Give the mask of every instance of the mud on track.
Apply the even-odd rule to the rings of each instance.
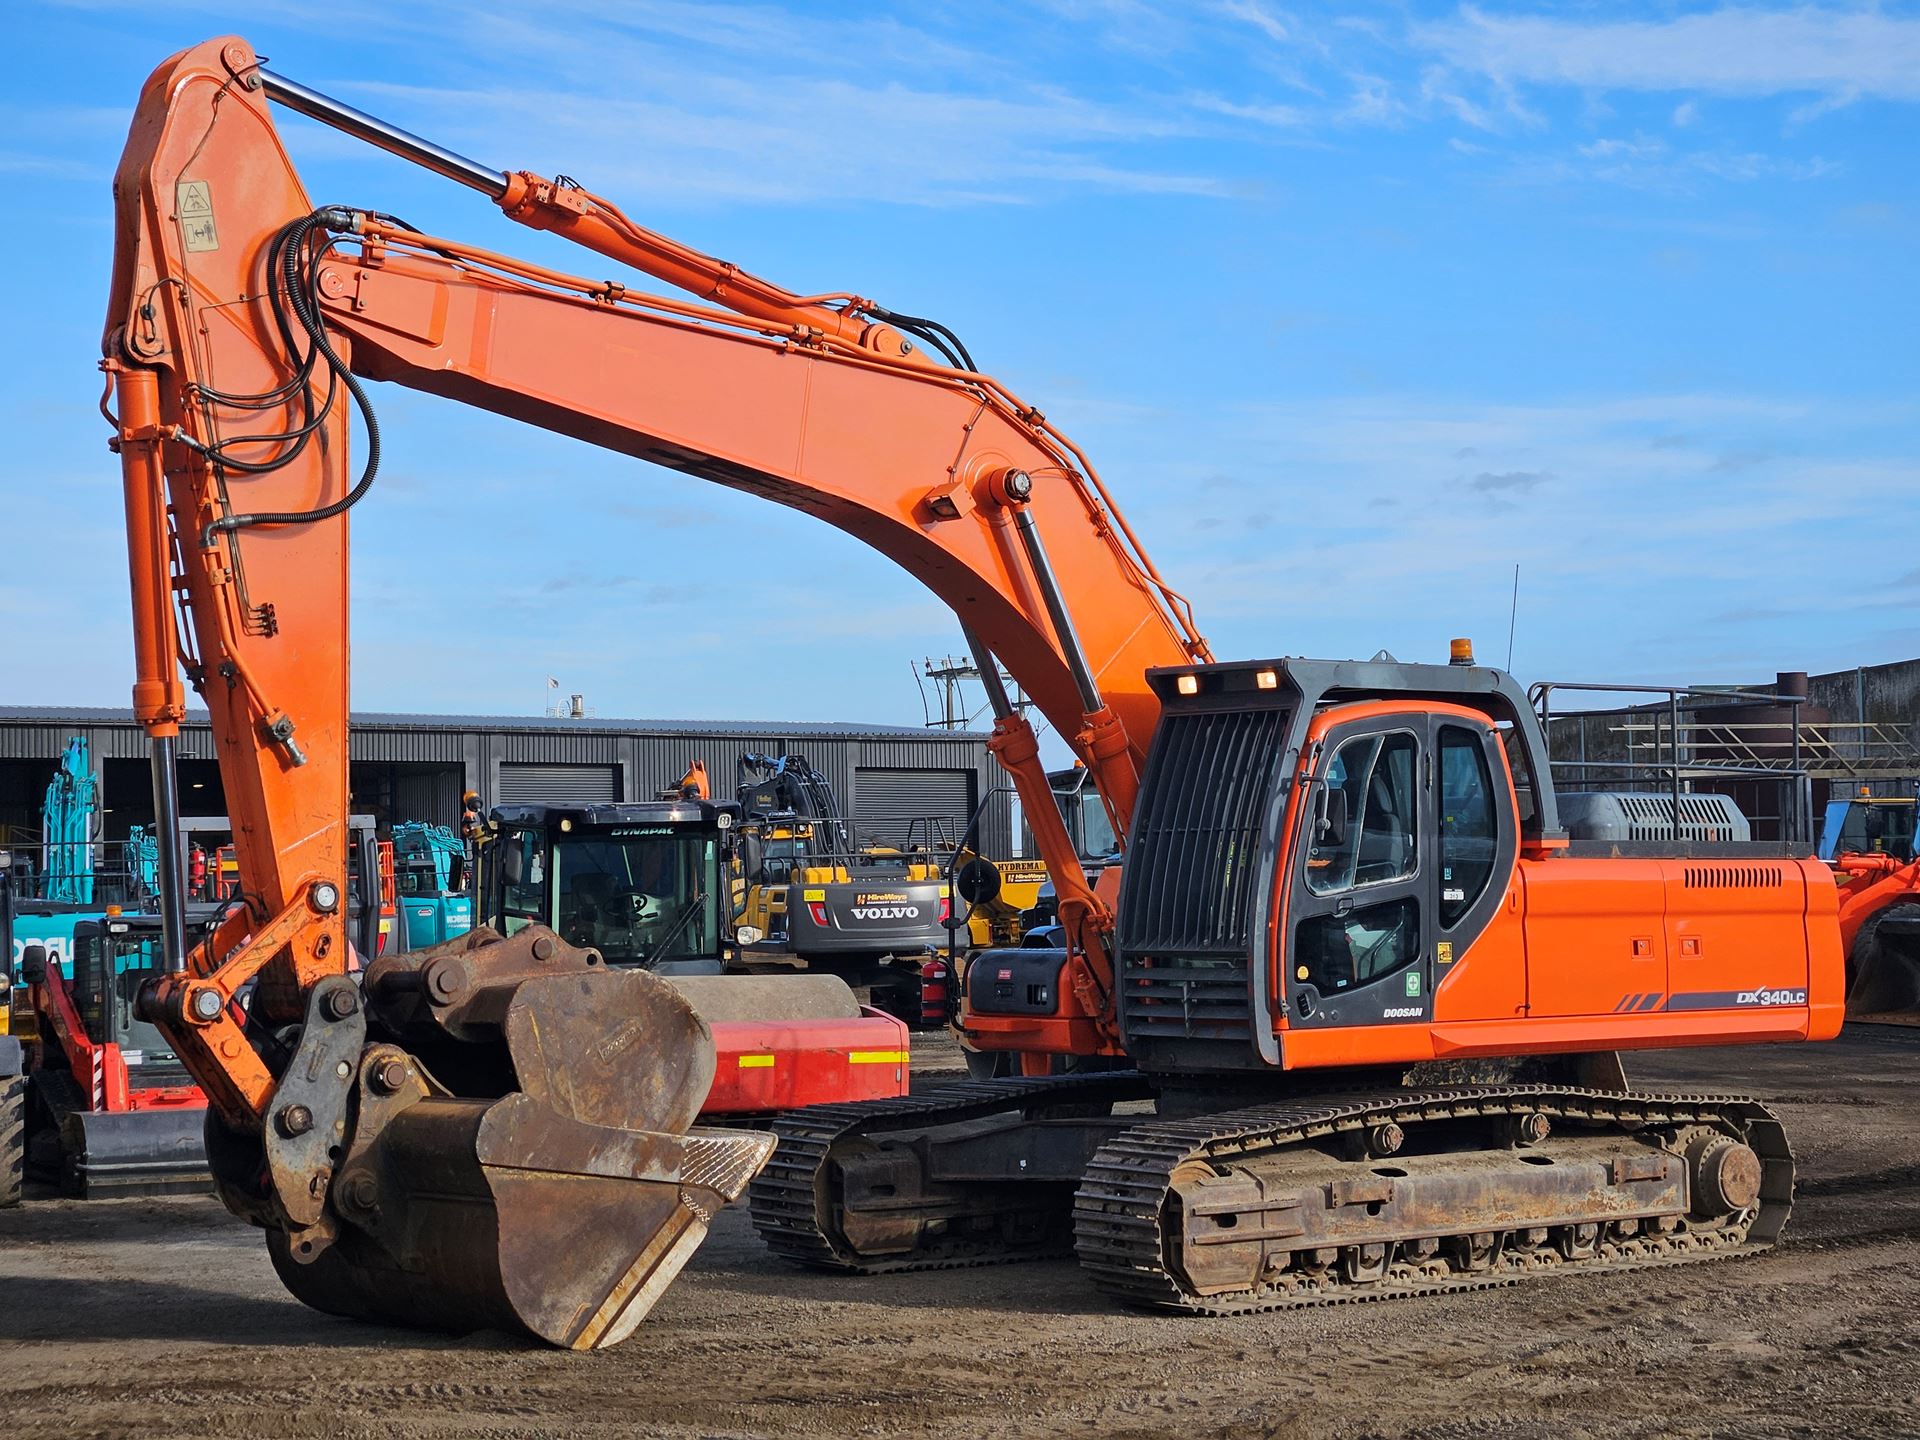
[[[1920,1419],[1920,1031],[1862,1026],[1831,1046],[1666,1053],[1629,1062],[1636,1083],[1746,1091],[1781,1109],[1800,1159],[1800,1197],[1782,1249],[1760,1258],[1390,1304],[1207,1321],[1116,1312],[1067,1263],[857,1279],[790,1272],[763,1253],[742,1212],[723,1214],[709,1242],[632,1341],[603,1355],[567,1356],[487,1335],[450,1340],[332,1320],[304,1309],[281,1292],[258,1238],[208,1199],[79,1203],[42,1199],[0,1216],[0,1431],[10,1436],[310,1436],[883,1435],[997,1437],[1064,1433],[1359,1437],[1919,1435]]]

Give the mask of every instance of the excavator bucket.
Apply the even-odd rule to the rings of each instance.
[[[1920,905],[1900,903],[1867,921],[1854,941],[1848,965],[1847,1017],[1920,1025]]]
[[[578,1350],[609,1346],[630,1335],[699,1245],[715,1212],[738,1196],[771,1156],[773,1135],[693,1128],[715,1071],[708,1025],[671,985],[643,971],[612,971],[544,929],[531,927],[505,939],[485,928],[426,951],[377,961],[368,971],[359,1010],[331,993],[353,982],[336,976],[315,987],[299,1051],[282,1080],[274,1113],[305,1103],[298,1136],[270,1125],[263,1148],[283,1213],[299,1222],[300,1176],[324,1196],[310,1223],[268,1225],[274,1267],[294,1296],[322,1311],[369,1320],[458,1331],[498,1327]],[[354,1070],[332,1157],[322,1144],[301,1145],[327,1128],[308,1082],[345,1064]],[[224,1185],[235,1172],[232,1137],[208,1137]]]

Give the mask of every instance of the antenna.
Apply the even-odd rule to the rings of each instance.
[[[1505,668],[1511,673],[1513,656],[1514,636],[1517,620],[1517,606],[1520,571],[1520,564],[1515,562],[1512,598],[1510,614],[1509,641]]]

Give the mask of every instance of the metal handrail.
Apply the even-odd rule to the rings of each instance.
[[[1530,685],[1527,693],[1548,742],[1548,769],[1607,770],[1629,774],[1649,772],[1663,777],[1672,805],[1674,839],[1679,839],[1683,782],[1695,779],[1750,779],[1777,782],[1792,799],[1791,807],[1783,803],[1781,820],[1790,826],[1794,838],[1807,838],[1810,830],[1810,798],[1804,792],[1808,772],[1802,761],[1800,707],[1808,702],[1807,696],[1734,688],[1542,681]],[[1664,697],[1666,704],[1565,712],[1561,718],[1583,720],[1594,716],[1647,714],[1655,717],[1653,723],[1616,727],[1627,733],[1651,731],[1653,760],[1559,761],[1552,758],[1552,697],[1562,691],[1609,695],[1646,695]],[[1756,728],[1787,729],[1791,735],[1790,764],[1785,768],[1757,765],[1722,764],[1682,758],[1683,714],[1706,707],[1785,707],[1791,712],[1787,719]],[[1664,761],[1657,758],[1664,748],[1672,757]]]

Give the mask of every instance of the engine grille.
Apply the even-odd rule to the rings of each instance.
[[[1257,868],[1257,826],[1273,783],[1285,713],[1280,711],[1167,714],[1142,790],[1129,847],[1120,903],[1121,932],[1128,953],[1244,952],[1251,923],[1249,899]]]
[[[1678,835],[1685,840],[1713,841],[1738,838],[1734,808],[1727,796],[1687,793],[1679,797]],[[1676,833],[1674,801],[1670,795],[1624,793],[1618,797],[1631,825],[1630,839],[1667,839]]]
[[[1251,976],[1247,963],[1179,957],[1166,961],[1139,961],[1122,965],[1121,982],[1127,1033],[1130,1037],[1188,1039],[1233,1043],[1240,1049],[1251,1050]]]
[[[1260,862],[1260,826],[1275,785],[1288,714],[1276,709],[1165,714],[1137,807],[1119,902],[1120,970],[1118,999],[1123,1032],[1135,1061],[1147,1069],[1243,1068],[1258,1063],[1253,1045],[1252,944],[1256,911],[1268,877]]]
[[[1773,888],[1785,884],[1786,872],[1784,867],[1779,865],[1689,865],[1684,868],[1684,888]]]

